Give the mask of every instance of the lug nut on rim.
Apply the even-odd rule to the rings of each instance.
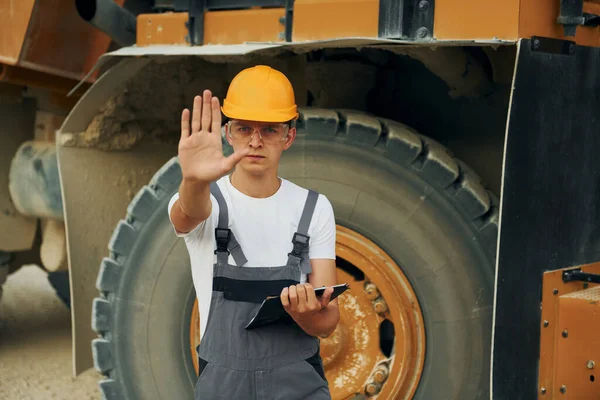
[[[369,300],[373,300],[377,299],[380,295],[379,291],[377,287],[374,283],[369,282],[365,284],[364,291],[365,289],[366,296]]]
[[[374,373],[373,374],[373,381],[380,384],[384,383],[387,378],[389,374],[389,369],[387,365],[385,364],[380,364],[376,369]]]
[[[372,396],[377,394],[379,393],[381,389],[381,385],[379,383],[373,382],[369,382],[365,387],[365,392],[368,396]]]
[[[376,299],[373,303],[374,310],[379,314],[381,314],[385,313],[388,309],[387,305],[384,299],[380,297],[381,298]]]

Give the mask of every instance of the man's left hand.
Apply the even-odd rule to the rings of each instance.
[[[283,289],[280,296],[284,309],[295,319],[301,319],[312,316],[328,306],[333,291],[333,287],[327,287],[321,297],[317,299],[313,286],[309,283],[294,285]]]

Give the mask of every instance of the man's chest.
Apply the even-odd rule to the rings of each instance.
[[[292,238],[298,227],[299,212],[287,211],[281,207],[274,207],[268,210],[257,210],[245,208],[239,208],[231,210],[231,228],[248,260],[248,266],[275,266],[286,262],[288,253],[292,250]]]

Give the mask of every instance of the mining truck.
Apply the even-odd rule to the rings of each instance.
[[[280,176],[328,196],[336,213],[338,279],[351,287],[339,300],[341,319],[335,332],[320,342],[325,371],[333,399],[589,399],[600,392],[596,363],[600,361],[599,324],[600,223],[598,111],[600,107],[600,1],[573,0],[335,0],[138,0],[40,1],[0,1],[0,282],[25,263],[35,263],[52,274],[69,276],[68,292],[61,291],[72,313],[74,375],[93,367],[105,376],[99,383],[103,399],[191,399],[199,368],[195,350],[200,340],[198,307],[187,249],[168,221],[167,204],[182,180],[177,155],[181,111],[206,88],[222,99],[232,78],[245,67],[264,64],[284,72],[293,84],[300,111],[295,144],[283,155]]]

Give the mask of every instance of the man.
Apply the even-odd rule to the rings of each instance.
[[[291,147],[297,134],[294,123],[298,116],[292,84],[281,72],[264,65],[242,70],[232,81],[221,109],[218,99],[207,90],[194,100],[190,131],[189,110],[183,109],[178,154],[183,177],[179,192],[169,202],[169,215],[177,235],[185,238],[192,265],[192,274],[200,308],[202,340],[198,350],[200,370],[195,399],[331,399],[319,352],[319,337],[326,337],[333,333],[339,320],[337,300],[329,301],[336,279],[335,254],[335,221],[332,207],[327,198],[278,177],[278,165],[283,152]],[[289,323],[277,323],[252,330],[244,329],[265,298],[274,295],[280,297],[285,309],[293,321]],[[235,153],[227,157],[223,155],[221,137],[221,110],[226,117],[225,136]],[[314,288],[327,287],[322,297],[316,298]]]

